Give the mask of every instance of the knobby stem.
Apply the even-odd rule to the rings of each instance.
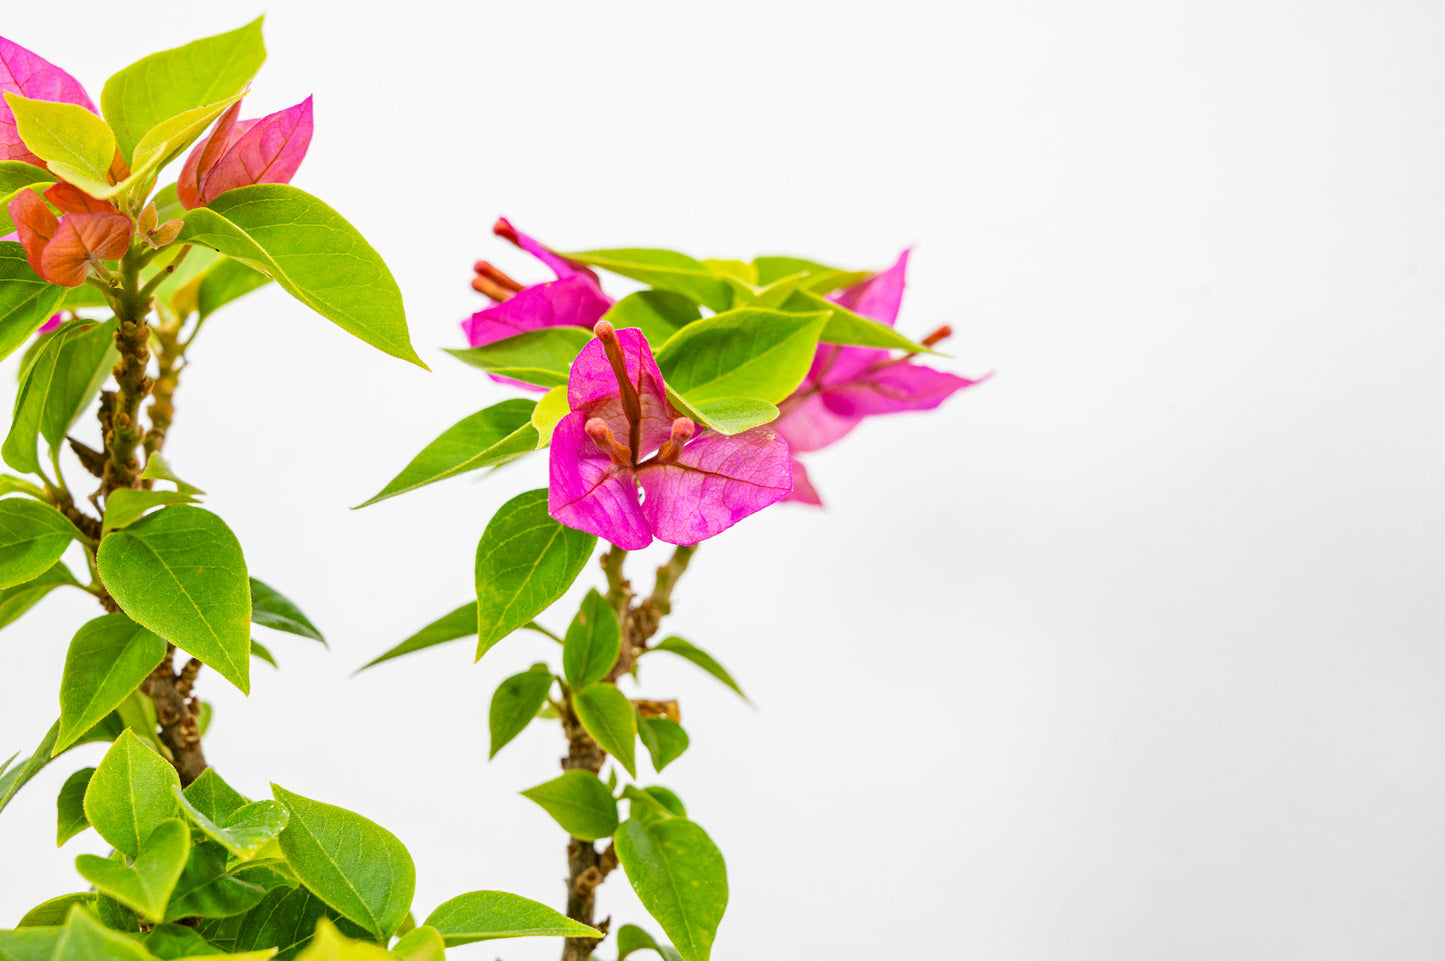
[[[651,637],[658,631],[662,617],[670,613],[672,593],[696,550],[695,546],[678,546],[669,560],[657,570],[653,592],[639,603],[633,604],[634,594],[623,570],[628,553],[612,545],[600,560],[608,582],[607,599],[617,611],[621,632],[619,657],[605,680],[611,684],[632,670]],[[596,889],[619,864],[612,844],[601,850],[592,842],[569,838],[567,916],[607,932],[607,922],[594,923]],[[573,710],[570,697],[564,697],[559,712],[568,743],[568,755],[562,759],[563,770],[587,770],[599,775],[608,755],[588,734]],[[589,961],[600,941],[592,938],[567,938],[561,961]]]

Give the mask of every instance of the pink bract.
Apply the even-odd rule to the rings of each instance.
[[[2,95],[7,92],[17,93],[31,99],[77,104],[95,113],[96,108],[79,82],[70,75],[27,49],[0,36],[0,160],[17,160],[45,168],[44,162],[30,152],[19,137],[13,112]]]
[[[306,154],[314,128],[312,97],[300,103],[257,120],[237,120],[241,103],[234,104],[218,120],[212,132],[195,145],[184,164],[178,184],[178,198],[187,209],[203,206],[229,190],[260,183],[289,183]]]

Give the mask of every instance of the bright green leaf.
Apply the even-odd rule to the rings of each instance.
[[[36,450],[38,438],[43,436],[50,450],[59,450],[69,429],[95,396],[118,356],[113,344],[116,321],[101,324],[85,322],[68,323],[44,338],[32,361],[25,369],[17,395],[10,430],[0,450],[6,462],[16,469],[31,474],[40,473]]]
[[[64,924],[71,907],[77,905],[88,910],[93,910],[97,897],[95,892],[88,891],[62,895],[52,898],[29,910],[16,924],[16,928],[41,927],[57,927]],[[0,942],[0,958],[5,956],[4,944]]]
[[[616,611],[598,591],[592,588],[584,598],[578,613],[570,624],[566,633],[563,651],[564,676],[572,687],[580,689],[606,678],[616,661],[620,650],[621,630]]]
[[[217,822],[195,807],[177,785],[173,790],[179,801],[182,811],[204,834],[220,844],[238,858],[247,859],[254,858],[267,842],[278,836],[290,819],[287,810],[279,803],[269,800],[262,800],[243,805]]]
[[[0,590],[0,628],[7,626],[24,614],[41,599],[57,587],[66,586],[80,587],[79,583],[64,564],[56,563],[38,576],[26,582]]]
[[[82,907],[73,906],[66,924],[60,931],[52,953],[48,957],[48,961],[155,961],[154,957],[136,941],[122,933],[109,929]],[[0,952],[6,951],[7,945],[0,941]],[[18,961],[30,961],[21,955]],[[51,929],[30,929],[38,932]]]
[[[580,937],[603,937],[602,932],[567,917],[545,905],[510,893],[498,891],[473,891],[450,899],[435,909],[423,923],[441,933],[448,948],[480,941],[533,936]]]
[[[17,765],[8,762],[0,776],[0,812],[4,809],[22,787],[50,762],[52,749],[58,735],[59,725],[58,720],[48,731],[41,743],[28,759]]]
[[[159,452],[154,452],[149,455],[141,476],[144,480],[162,480],[175,484],[180,492],[195,494],[206,493],[177,476],[169,464]]]
[[[685,961],[708,961],[716,931],[725,910],[728,894],[726,872],[721,854],[702,828],[685,818],[641,822],[633,818],[623,823],[614,840],[616,853],[636,894],[653,918],[657,920]]]
[[[665,767],[683,754],[689,744],[689,739],[684,729],[677,723],[667,718],[641,718],[638,731],[639,737],[651,757],[655,771],[661,773]]]
[[[271,587],[254,578],[249,578],[252,608],[251,620],[254,624],[318,641],[325,645],[325,638],[294,603]]]
[[[826,310],[832,312],[819,338],[828,343],[904,350],[914,353],[928,351],[925,347],[908,339],[889,326],[857,314],[829,301],[815,293],[808,291],[797,291],[783,303],[786,310],[804,312]]]
[[[52,173],[79,186],[108,183],[107,177],[116,149],[116,138],[110,127],[91,111],[77,104],[28,99],[18,93],[6,92],[4,96],[13,113],[17,133],[30,151],[47,163]]]
[[[631,703],[613,684],[599,683],[573,692],[573,705],[579,720],[589,735],[609,754],[618,760],[629,775],[635,777],[636,712]]]
[[[217,955],[223,953],[220,949],[212,945],[195,929],[184,925],[173,923],[165,923],[154,927],[144,940],[145,947],[154,955],[164,961],[207,955]]]
[[[102,837],[118,850],[133,858],[137,856],[143,841],[162,823],[176,816],[177,804],[170,787],[179,784],[179,777],[173,767],[131,731],[126,730],[119,736],[103,758],[91,779],[84,798],[84,811],[90,822]]]
[[[8,213],[8,205],[22,190],[31,189],[41,193],[52,184],[56,182],[56,178],[47,171],[25,162],[14,160],[0,161],[0,237],[15,232],[15,226]]]
[[[36,275],[27,262],[24,249],[18,242],[0,241],[0,360],[7,356],[27,341],[29,337],[55,313],[66,296],[67,288],[46,282]]]
[[[753,398],[720,398],[701,403],[694,403],[677,392],[672,386],[668,385],[666,391],[668,401],[680,412],[688,416],[697,423],[723,434],[731,436],[775,420],[779,414],[778,408],[773,404]]]
[[[296,961],[396,961],[396,956],[377,944],[345,937],[326,919],[319,922],[314,936],[304,951],[294,956]]]
[[[237,261],[225,258],[208,270],[201,276],[196,294],[199,319],[204,320],[217,310],[239,298],[271,282],[269,277]]]
[[[56,563],[71,541],[80,538],[80,533],[66,517],[54,508],[30,499],[7,498],[0,501],[0,588],[9,588],[38,578]]]
[[[133,865],[92,855],[82,854],[76,858],[76,871],[99,890],[135,910],[154,924],[164,920],[169,902],[184,869],[191,850],[190,831],[182,820],[173,818],[161,822],[149,834],[141,845]]]
[[[500,749],[523,731],[545,703],[553,681],[553,677],[546,663],[538,663],[525,671],[505,679],[497,688],[491,701],[489,713],[490,747],[489,759],[495,756]]]
[[[655,351],[683,327],[701,318],[701,313],[694,301],[684,295],[665,290],[644,290],[627,295],[615,303],[602,318],[618,329],[638,328]]]
[[[606,786],[593,772],[585,770],[569,770],[559,777],[521,792],[525,796],[539,805],[569,834],[584,841],[594,841],[613,835],[619,823],[616,801]]]
[[[60,688],[60,733],[52,754],[60,754],[118,707],[164,659],[167,649],[166,641],[121,613],[114,613],[95,618],[81,627],[72,639],[68,650]]]
[[[651,650],[668,652],[685,659],[699,667],[727,686],[745,700],[749,700],[738,684],[720,663],[715,660],[710,654],[678,636],[670,636],[655,644]]]
[[[356,673],[397,657],[443,643],[476,635],[477,629],[477,606],[475,602],[470,602],[459,607],[423,628],[386,652],[359,668]]]
[[[83,806],[85,792],[95,768],[88,767],[77,771],[69,777],[59,792],[57,799],[57,846],[61,846],[68,840],[89,827],[89,821]]]
[[[102,531],[106,533],[129,526],[156,507],[194,504],[197,498],[189,492],[122,488],[113,492],[107,497],[102,522]]]
[[[250,803],[245,797],[237,792],[218,775],[213,768],[208,768],[194,781],[185,787],[183,793],[187,807],[213,822],[223,822],[236,812]]]
[[[566,386],[560,385],[548,390],[537,403],[532,412],[530,421],[537,433],[537,450],[548,446],[557,423],[570,412]]]
[[[219,844],[204,841],[196,846],[173,892],[171,902],[165,914],[165,920],[174,921],[189,917],[221,918],[242,914],[257,906],[265,897],[265,888],[229,876],[227,872],[227,849]]]
[[[776,403],[788,396],[805,378],[815,355],[820,332],[830,315],[822,312],[800,314],[743,307],[687,325],[657,353],[658,366],[668,384],[695,405],[721,399],[749,398]]]
[[[446,351],[464,362],[493,374],[548,388],[567,384],[571,362],[594,335],[589,329],[578,326],[559,326],[544,328],[510,337],[480,347]]]
[[[392,946],[391,952],[405,961],[444,961],[445,942],[440,933],[434,928],[423,925],[408,932]]]
[[[563,255],[569,259],[637,280],[655,287],[681,294],[716,311],[726,311],[732,304],[732,289],[699,261],[675,251],[651,249],[608,249]]]
[[[623,961],[638,950],[654,950],[666,961],[682,961],[681,957],[671,946],[657,942],[652,936],[639,927],[631,924],[621,926],[617,933],[618,961]]]

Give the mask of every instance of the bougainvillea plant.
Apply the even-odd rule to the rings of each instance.
[[[477,658],[521,628],[560,644],[560,668],[542,662],[502,682],[491,698],[489,718],[492,757],[536,718],[557,720],[566,746],[561,776],[523,791],[568,832],[566,914],[574,921],[610,932],[610,919],[596,920],[596,889],[618,866],[669,943],[630,923],[614,931],[618,959],[647,948],[670,960],[707,961],[729,896],[723,857],[674,791],[639,774],[638,741],[658,776],[690,746],[677,701],[648,699],[637,683],[644,659],[659,652],[686,659],[741,695],[740,686],[713,656],[677,635],[655,640],[698,544],[780,501],[822,503],[796,456],[836,443],[870,416],[931,409],[974,382],[916,361],[951,332],[943,326],[916,343],[895,330],[909,254],[882,272],[850,272],[791,257],[699,261],[671,250],[623,249],[557,254],[501,219],[493,231],[540,260],[557,278],[525,286],[487,262],[476,263],[473,287],[494,302],[462,323],[470,347],[452,352],[502,384],[543,392],[540,399],[509,399],[463,419],[426,448],[367,505],[463,472],[500,465],[547,449],[549,487],[521,494],[501,507],[481,536],[475,563],[476,596],[366,665],[475,635]],[[606,588],[589,590],[561,634],[537,621],[572,585],[598,549]],[[629,554],[656,540],[676,546],[647,591],[635,588],[624,569]],[[562,961],[591,959],[602,941],[593,934],[567,938]],[[645,286],[616,300],[603,291],[597,269]]]
[[[358,814],[272,785],[270,799],[251,801],[225,782],[201,750],[210,711],[198,697],[208,678],[249,692],[251,659],[273,659],[250,635],[256,625],[320,642],[323,636],[290,599],[250,575],[240,543],[222,518],[198,505],[204,494],[162,456],[188,349],[213,313],[271,281],[339,327],[389,355],[420,364],[409,341],[400,292],[380,256],[345,219],[291,183],[313,134],[311,100],[259,119],[240,119],[242,101],[265,56],[259,22],[146,57],[105,81],[98,108],[73,76],[7,38],[0,46],[0,357],[23,350],[18,396],[0,454],[15,474],[0,474],[0,627],[9,626],[51,590],[91,593],[102,611],[75,631],[57,685],[58,718],[29,757],[0,763],[0,810],[44,767],[90,741],[110,743],[97,765],[74,771],[57,798],[57,842],[94,829],[112,853],[75,858],[86,889],[44,902],[0,934],[0,961],[146,961],[230,954],[252,959],[439,959],[447,946],[497,938],[599,934],[543,905],[505,892],[474,890],[445,902],[417,926],[410,912],[415,879],[412,859],[397,837]],[[166,171],[177,168],[178,180],[156,189]]]

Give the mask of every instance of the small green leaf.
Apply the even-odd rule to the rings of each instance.
[[[197,500],[193,494],[182,491],[148,490],[123,488],[114,491],[107,497],[102,522],[102,531],[106,533],[129,526],[156,507],[192,504]]]
[[[67,323],[43,339],[31,363],[25,368],[17,395],[10,429],[0,450],[8,464],[20,471],[33,474],[41,472],[36,452],[38,439],[43,436],[50,450],[59,450],[71,426],[95,396],[118,356],[113,344],[116,322],[112,320],[103,324],[84,322]]]
[[[602,318],[618,329],[638,328],[655,351],[685,326],[701,318],[701,313],[694,301],[684,295],[665,290],[645,290],[630,294],[615,303]]]
[[[107,176],[116,151],[116,138],[110,127],[91,111],[77,104],[30,99],[12,91],[3,95],[13,112],[16,132],[31,152],[46,162],[53,174],[71,182],[108,184]]]
[[[0,588],[8,588],[31,581],[41,576],[55,564],[72,541],[80,538],[79,532],[67,518],[54,508],[30,499],[8,498],[0,500]]]
[[[0,237],[15,232],[16,228],[8,213],[8,205],[22,190],[32,189],[38,194],[43,194],[44,189],[56,182],[56,178],[47,171],[25,162],[14,160],[0,161]]]
[[[737,683],[721,664],[716,661],[710,654],[678,636],[670,636],[652,646],[651,650],[668,652],[685,659],[699,667],[727,686],[746,701],[747,697]]]
[[[357,673],[391,659],[443,643],[477,635],[477,606],[475,602],[470,602],[459,607],[423,628],[386,652],[357,669]]]
[[[165,920],[174,921],[189,917],[221,918],[242,914],[257,906],[265,896],[264,888],[227,875],[227,851],[222,845],[205,841],[196,846],[173,892],[171,902],[165,914]]]
[[[784,310],[804,312],[827,310],[831,315],[820,336],[820,340],[828,343],[904,350],[911,353],[924,352],[929,349],[908,339],[889,326],[857,314],[810,291],[797,291],[784,302]]]
[[[319,898],[305,887],[294,884],[270,889],[259,904],[239,921],[232,950],[239,951],[276,948],[281,957],[293,958],[311,941],[321,920],[341,918]]]
[[[48,731],[41,743],[27,760],[12,766],[13,759],[4,766],[0,775],[0,812],[4,809],[22,787],[50,762],[52,749],[59,730],[58,720]]]
[[[606,678],[616,661],[620,650],[621,630],[616,611],[598,591],[592,588],[584,598],[579,611],[569,626],[566,634],[563,651],[564,677],[572,687],[580,689]]]
[[[15,621],[55,588],[63,586],[80,587],[79,583],[64,564],[56,563],[32,580],[8,588],[0,589],[0,629]]]
[[[623,961],[636,951],[649,949],[655,951],[666,961],[682,961],[681,956],[669,945],[659,943],[649,934],[639,927],[631,924],[621,926],[617,933],[618,961]]]
[[[167,906],[184,869],[191,850],[190,832],[183,821],[173,817],[158,824],[142,844],[132,865],[84,853],[76,858],[76,871],[99,890],[135,910],[154,924],[165,919]]]
[[[579,720],[589,735],[609,754],[618,760],[629,775],[635,777],[636,712],[631,703],[613,684],[598,683],[573,692],[573,705]]]
[[[536,446],[538,450],[548,446],[557,423],[570,412],[566,386],[560,385],[548,390],[533,409],[530,420],[538,435]]]
[[[473,891],[450,899],[435,909],[423,923],[441,933],[448,948],[480,941],[533,936],[580,937],[603,937],[602,932],[567,917],[547,906],[514,894],[498,891]]]
[[[346,938],[327,919],[322,919],[318,924],[313,938],[305,950],[295,956],[295,961],[396,961],[396,956],[380,945],[366,941]]]
[[[154,957],[135,940],[118,931],[110,930],[81,906],[73,906],[65,925],[59,932],[52,954],[48,954],[48,961],[154,961]],[[0,951],[6,951],[8,946],[0,941]],[[21,955],[19,961],[31,961],[28,957]],[[55,929],[31,929],[35,931],[52,931]]]
[[[121,613],[113,613],[93,619],[78,630],[69,646],[60,688],[60,733],[52,754],[60,754],[118,707],[164,659],[167,649],[166,641]]]
[[[569,770],[557,778],[521,792],[525,796],[539,805],[569,834],[584,841],[594,841],[613,835],[619,824],[617,803],[603,782],[593,772],[584,770]]]
[[[669,403],[696,422],[715,431],[730,436],[771,422],[779,416],[779,409],[773,404],[753,398],[721,398],[701,403],[695,403],[684,397],[668,384],[666,393]]]
[[[201,660],[243,691],[249,694],[250,592],[244,557],[234,534],[219,517],[200,508],[184,505],[165,508],[103,538],[96,558],[101,579],[118,604],[132,619]]]
[[[209,817],[190,802],[177,785],[173,790],[185,815],[206,835],[243,860],[254,858],[267,842],[278,836],[289,820],[288,811],[276,801],[264,800],[248,803],[226,815],[219,823]]]
[[[261,17],[238,29],[152,54],[116,73],[106,81],[101,96],[101,110],[115,131],[115,135],[125,156],[129,159],[142,136],[157,125],[184,112],[243,93],[265,60]]]
[[[415,870],[410,854],[393,834],[354,812],[295,795],[273,784],[273,793],[291,814],[289,824],[279,837],[287,860],[305,885],[343,915],[358,924],[378,940],[385,941],[394,934],[409,910],[415,886]]]
[[[496,689],[491,702],[489,713],[490,747],[489,759],[495,756],[500,749],[523,731],[545,703],[553,681],[552,673],[545,663],[538,663],[525,671],[507,678]]]
[[[665,767],[683,754],[689,745],[689,739],[684,729],[677,723],[667,718],[641,718],[638,731],[640,739],[651,757],[655,771],[661,773]]]
[[[188,806],[213,822],[223,822],[237,811],[250,803],[245,797],[237,792],[218,775],[213,768],[207,768],[199,777],[184,789],[183,794]]]
[[[730,286],[697,260],[680,253],[666,250],[634,248],[599,250],[565,254],[568,259],[634,279],[654,287],[679,293],[716,311],[726,311],[732,304],[732,292]]]
[[[235,260],[224,258],[200,276],[196,294],[196,308],[200,320],[204,320],[218,309],[271,282],[271,278]]]
[[[326,644],[324,637],[294,603],[274,589],[254,578],[249,578],[252,608],[251,620],[254,624],[314,640]]]
[[[48,283],[36,275],[27,262],[24,249],[18,242],[0,241],[0,359],[8,356],[22,344],[57,311],[67,292],[65,287]]]
[[[29,910],[16,925],[16,928],[43,927],[57,927],[64,924],[72,906],[78,905],[87,910],[93,910],[97,899],[96,892],[87,891],[62,895],[52,898]],[[0,957],[6,956],[4,943],[0,943]]]
[[[84,811],[90,822],[105,840],[118,850],[133,858],[139,853],[142,843],[160,824],[176,816],[177,804],[170,787],[179,784],[179,777],[173,767],[131,731],[126,730],[119,736],[103,758],[91,779],[84,798]]]
[[[470,415],[451,427],[425,448],[379,493],[357,507],[364,507],[437,481],[470,471],[511,461],[537,448],[536,430],[531,426],[530,420],[535,404],[527,399],[511,399]]]
[[[408,932],[392,946],[391,952],[405,961],[444,961],[445,942],[440,933],[434,928],[423,925]]]
[[[506,338],[480,347],[446,351],[464,362],[496,375],[547,388],[566,385],[571,364],[579,352],[592,338],[592,331],[575,325],[544,328]]]
[[[85,793],[95,768],[88,767],[77,771],[69,777],[61,789],[57,798],[57,846],[63,846],[64,843],[90,826],[83,806]]]
[[[381,257],[349,222],[318,199],[288,184],[257,184],[225,192],[205,207],[187,212],[179,242],[209,247],[273,278],[288,293],[359,339],[391,355],[426,368],[410,344],[400,290]]]
[[[806,279],[805,288],[819,294],[825,294],[833,290],[852,285],[868,278],[873,273],[869,271],[849,271],[794,257],[766,256],[757,258],[752,262],[757,271],[758,284],[765,287],[773,285],[786,278],[801,275]]]
[[[175,484],[179,492],[193,494],[204,494],[205,492],[177,476],[169,464],[159,452],[154,452],[149,455],[141,477],[146,480],[162,480]]]
[[[750,398],[776,404],[791,394],[806,376],[816,352],[819,335],[831,314],[822,311],[802,314],[743,307],[687,325],[657,353],[657,364],[668,384],[695,405],[723,399]]]
[[[623,823],[615,837],[615,851],[638,898],[667,935],[685,961],[708,961],[716,931],[725,910],[728,894],[726,871],[721,854],[702,828],[685,818],[641,822],[633,818]]]
[[[221,950],[211,944],[194,929],[180,924],[164,923],[155,927],[144,939],[145,948],[158,958],[168,961],[201,956],[223,954]]]
[[[527,491],[503,505],[487,526],[477,549],[475,570],[478,601],[479,642],[477,660],[499,640],[527,624],[560,597],[569,588],[591,556],[597,536],[569,528],[552,519],[547,511],[547,490]]]

